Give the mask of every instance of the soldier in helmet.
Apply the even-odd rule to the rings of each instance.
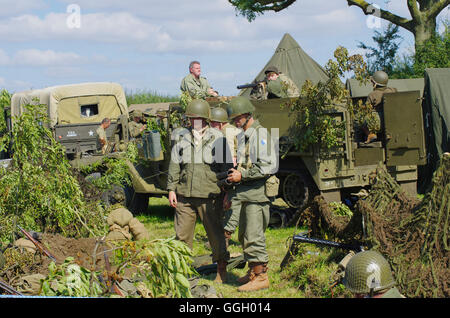
[[[389,263],[381,254],[375,251],[370,250],[358,253],[350,259],[345,269],[345,274],[343,282],[348,289],[358,297],[383,298],[405,298],[395,286],[395,281],[393,277]]]
[[[268,98],[282,98],[291,97],[289,98],[297,97],[301,94],[297,86],[293,81],[293,80],[286,75],[282,73],[274,66],[269,66],[265,71],[267,82],[267,86]]]
[[[226,267],[229,256],[226,247],[222,221],[216,200],[220,197],[221,190],[217,184],[216,174],[227,171],[232,165],[226,163],[218,150],[226,144],[222,133],[209,127],[207,122],[210,116],[210,106],[205,100],[195,99],[187,105],[185,114],[191,124],[189,129],[178,129],[184,133],[178,133],[173,148],[168,173],[169,204],[175,208],[175,215],[174,224],[177,239],[183,241],[192,249],[197,214],[203,223],[212,251],[213,262],[217,262],[218,273],[215,282],[226,282]]]
[[[132,113],[132,121],[130,121],[129,126],[129,132],[131,137],[135,138],[139,137],[146,128],[146,126],[143,122],[143,115],[142,111],[138,110],[134,110]]]
[[[212,89],[209,83],[206,78],[201,76],[201,71],[200,62],[196,61],[192,61],[189,65],[189,74],[183,79],[181,83],[180,88],[182,92],[188,92],[191,97],[196,98],[217,97],[218,93]]]
[[[397,89],[389,87],[387,87],[388,79],[388,75],[383,71],[376,71],[371,77],[371,81],[373,85],[373,90],[368,96],[367,100],[374,109],[375,111],[372,116],[372,120],[367,120],[362,128],[367,137],[365,142],[369,143],[377,140],[377,133],[380,132],[383,125],[383,112],[382,103],[384,94],[397,92]]]
[[[227,181],[237,184],[235,188],[235,199],[240,203],[239,228],[238,237],[243,249],[244,258],[250,267],[247,274],[237,280],[242,284],[237,291],[253,291],[269,288],[268,269],[267,265],[269,260],[264,234],[269,222],[270,214],[269,210],[270,201],[266,193],[266,180],[275,173],[278,166],[278,157],[274,149],[274,143],[267,131],[253,116],[255,108],[247,98],[239,96],[232,99],[228,107],[229,117],[237,127],[244,130],[244,134],[239,140],[239,146],[237,160],[238,164],[237,169],[232,168]]]

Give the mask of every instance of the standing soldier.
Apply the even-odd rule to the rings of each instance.
[[[210,114],[210,107],[207,101],[197,99],[188,104],[185,115],[190,119],[191,126],[189,130],[185,130],[186,133],[177,135],[178,139],[172,149],[172,154],[169,166],[168,179],[169,202],[171,206],[175,208],[175,226],[176,238],[184,242],[192,249],[196,219],[197,214],[202,221],[212,250],[213,262],[217,262],[218,273],[215,282],[226,282],[226,267],[229,256],[226,248],[222,220],[216,201],[219,197],[221,190],[217,184],[217,174],[228,170],[231,165],[227,165],[222,155],[225,142],[222,134],[215,129],[211,129],[207,124]]]
[[[238,149],[237,135],[241,133],[242,130],[229,123],[227,111],[221,107],[216,107],[211,110],[210,126],[217,129],[224,133],[232,159],[227,156],[227,162],[232,162],[235,168],[237,164],[237,147]],[[232,234],[238,226],[240,210],[240,204],[238,200],[231,200],[236,197],[233,187],[229,189],[225,189],[222,193],[222,202],[218,202],[223,206],[224,225],[225,229],[224,230],[227,247]],[[237,211],[234,214],[233,211]]]
[[[245,151],[240,147],[238,151],[238,165],[237,169],[232,168],[227,181],[236,184],[236,198],[241,205],[239,221],[239,240],[243,248],[244,259],[249,264],[249,270],[245,276],[237,280],[244,285],[239,287],[237,291],[254,291],[269,288],[269,281],[267,271],[269,258],[267,253],[264,233],[268,225],[270,216],[269,208],[270,204],[266,186],[267,179],[276,172],[278,165],[278,157],[274,149],[274,143],[264,127],[251,116],[255,109],[251,102],[246,98],[239,96],[232,99],[229,105],[229,117],[237,127],[244,129]]]
[[[368,96],[367,100],[374,109],[373,115],[371,120],[367,120],[363,126],[363,130],[367,137],[365,143],[369,143],[377,140],[377,133],[380,132],[384,122],[383,109],[382,105],[383,99],[383,95],[387,93],[393,93],[398,92],[396,88],[387,87],[388,79],[388,75],[383,71],[376,71],[371,77],[371,81],[373,85],[373,90]]]
[[[138,138],[146,128],[146,125],[141,121],[143,121],[142,117],[143,117],[142,111],[138,110],[134,110],[132,113],[132,121],[130,121],[129,126],[129,130],[130,136],[134,138]]]
[[[97,147],[100,151],[101,149],[102,154],[105,154],[107,149],[108,143],[106,133],[106,129],[110,127],[111,121],[109,118],[104,118],[101,123],[96,132],[98,136],[98,143]]]
[[[375,251],[370,250],[358,253],[350,259],[345,269],[344,284],[357,298],[367,297],[374,298],[405,298],[395,286],[395,281],[393,277],[389,263],[381,254]]]

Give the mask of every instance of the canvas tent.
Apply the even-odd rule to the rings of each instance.
[[[286,33],[283,37],[271,58],[260,72],[255,78],[253,82],[255,82],[263,80],[265,76],[264,72],[268,66],[272,65],[278,68],[280,72],[284,73],[292,79],[300,90],[306,80],[309,79],[315,84],[320,81],[326,81],[328,78],[323,68],[307,54],[291,36]],[[239,95],[242,96],[249,97],[252,89],[250,88],[242,89]]]
[[[22,113],[24,105],[39,103],[47,105],[50,122],[50,126],[53,127],[58,124],[89,123],[101,122],[104,117],[108,117],[112,119],[116,119],[122,114],[128,114],[126,98],[123,89],[120,84],[105,82],[99,83],[85,83],[50,87],[42,89],[32,90],[17,93],[12,96],[11,103],[11,113],[12,119]],[[82,112],[84,105],[88,106],[93,105],[97,105],[97,114],[94,116],[83,116]]]
[[[425,136],[427,151],[427,165],[419,167],[419,192],[425,192],[431,183],[432,177],[434,172],[437,168],[439,160],[444,152],[450,152],[450,103],[450,68],[425,69],[425,85],[423,99],[423,114],[425,125]]]
[[[399,92],[410,91],[420,91],[420,96],[423,96],[424,82],[424,78],[418,78],[414,79],[391,79],[387,82],[389,87],[396,88]],[[346,87],[349,91],[352,98],[365,98],[374,89],[370,81],[364,84],[355,79],[348,79],[346,82]]]

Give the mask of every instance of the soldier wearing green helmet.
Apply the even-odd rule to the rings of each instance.
[[[345,269],[345,274],[343,282],[348,289],[358,297],[389,298],[405,298],[395,286],[395,281],[388,262],[380,253],[370,250],[358,253],[350,259]]]
[[[134,110],[131,114],[132,119],[129,123],[129,130],[130,136],[134,138],[138,138],[146,128],[146,126],[143,122],[143,115],[142,111],[138,110]]]
[[[268,265],[269,261],[264,234],[269,222],[270,214],[269,210],[270,202],[266,187],[266,181],[275,173],[278,166],[278,157],[275,151],[274,143],[267,131],[253,116],[255,109],[249,99],[239,96],[232,99],[228,108],[229,117],[237,127],[244,130],[244,134],[239,140],[239,146],[237,160],[238,165],[236,169],[232,169],[227,179],[235,185],[235,195],[231,202],[238,202],[237,206],[240,206],[240,211],[233,210],[233,214],[239,212],[239,228],[238,237],[243,249],[244,259],[248,263],[249,269],[246,275],[237,280],[242,284],[237,291],[254,291],[269,288]]]
[[[168,173],[168,182],[167,186],[170,205],[175,208],[174,226],[177,239],[184,242],[192,249],[197,214],[202,221],[212,250],[213,262],[217,262],[218,268],[216,282],[226,282],[226,265],[230,255],[227,251],[223,229],[222,219],[217,209],[218,205],[216,201],[220,198],[221,190],[217,184],[217,174],[225,172],[231,167],[220,154],[219,148],[226,144],[222,133],[207,126],[210,115],[210,105],[204,100],[195,99],[187,105],[185,114],[189,119],[191,125],[188,129],[180,128],[175,137],[175,143],[172,149]]]
[[[269,66],[265,71],[267,82],[267,86],[268,98],[284,98],[291,97],[289,98],[297,97],[301,94],[297,86],[293,81],[293,80],[283,73],[282,73],[274,66]]]
[[[371,81],[373,85],[373,91],[369,94],[367,98],[367,102],[375,109],[371,117],[367,118],[365,124],[363,124],[362,129],[367,137],[365,143],[369,143],[377,140],[377,135],[381,130],[383,126],[383,112],[382,103],[384,94],[389,93],[393,93],[397,92],[397,88],[392,88],[387,86],[389,78],[388,79],[388,74],[383,71],[376,71],[371,77]]]

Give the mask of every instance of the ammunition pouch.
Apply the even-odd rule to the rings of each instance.
[[[278,195],[279,189],[280,180],[274,175],[272,175],[266,180],[265,185],[265,195],[268,197],[274,197]]]

